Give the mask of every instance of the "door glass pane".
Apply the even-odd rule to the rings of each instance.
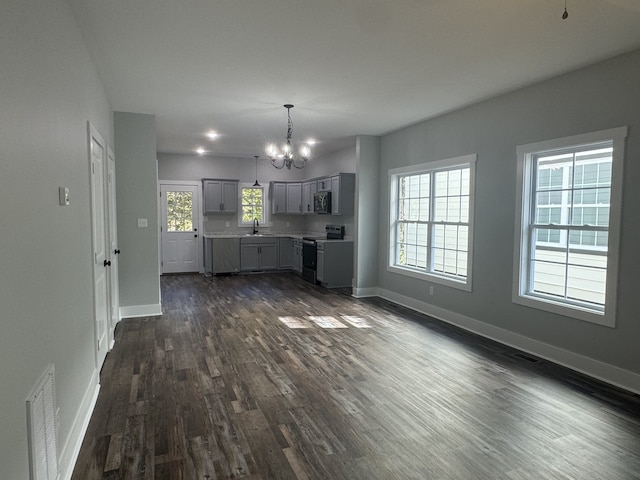
[[[167,212],[167,232],[188,232],[193,231],[193,192],[170,192],[166,192]]]

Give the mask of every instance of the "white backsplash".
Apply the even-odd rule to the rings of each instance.
[[[278,215],[272,216],[269,226],[259,225],[259,231],[263,233],[291,234],[298,233],[321,235],[325,235],[325,226],[328,224],[334,224],[345,225],[345,235],[351,238],[354,234],[353,227],[353,216],[309,215],[302,216],[298,215]],[[203,229],[205,234],[223,234],[246,233],[251,231],[251,227],[238,227],[238,214],[213,214],[204,217]]]

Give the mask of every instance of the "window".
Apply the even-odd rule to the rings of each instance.
[[[253,225],[255,219],[261,224],[266,224],[264,204],[264,189],[260,186],[241,186],[241,213],[239,225],[242,226],[246,226]]]
[[[518,147],[518,207],[516,221],[519,226],[514,255],[514,302],[607,326],[615,326],[615,306],[623,158],[626,127]]]
[[[469,155],[456,158],[389,170],[390,184],[390,245],[388,269],[394,272],[471,291],[471,248],[473,209],[473,184],[476,156]]]
[[[187,191],[166,191],[167,232],[189,232],[193,231],[193,192]]]

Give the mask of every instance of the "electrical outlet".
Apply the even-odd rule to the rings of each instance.
[[[226,220],[225,225],[226,228],[230,227],[230,223],[231,222],[227,221]]]
[[[288,227],[290,227],[290,223],[288,220],[286,223],[287,228]]]
[[[434,293],[434,286],[429,286],[429,295],[431,295],[431,297]]]
[[[147,228],[148,226],[148,219],[146,218],[138,218],[137,221],[138,228]]]

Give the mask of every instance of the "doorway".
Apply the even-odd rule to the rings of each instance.
[[[193,183],[166,183],[160,185],[161,209],[161,273],[187,273],[199,271],[199,264],[201,239],[198,231],[199,225],[200,185]]]

